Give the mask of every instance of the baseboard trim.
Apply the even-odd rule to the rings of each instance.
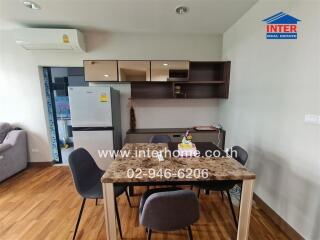
[[[295,240],[304,240],[304,238],[293,228],[283,219],[269,206],[257,195],[254,192],[253,198],[254,200],[261,209],[267,216],[271,218],[273,222],[279,226],[280,228],[290,239]]]
[[[28,162],[28,167],[46,167],[53,166],[53,162]]]

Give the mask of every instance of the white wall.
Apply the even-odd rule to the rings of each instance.
[[[212,99],[201,99],[196,100],[192,99],[184,100],[186,99],[178,99],[172,100],[169,99],[160,101],[156,100],[150,100],[146,101],[142,100],[135,100],[133,104],[136,113],[137,123],[137,128],[158,128],[162,127],[167,128],[191,127],[197,125],[212,125],[218,121],[218,105],[216,100]]]
[[[43,103],[41,75],[38,66],[82,66],[83,59],[161,59],[221,60],[222,44],[222,37],[213,35],[179,35],[133,34],[117,33],[113,34],[105,33],[86,33],[88,53],[30,53],[15,44],[12,31],[0,31],[0,121],[6,121],[20,125],[28,131],[29,141],[29,149],[36,149],[40,152],[30,152],[30,160],[34,162],[50,161],[50,155],[46,119],[46,109]],[[217,101],[213,100],[170,101],[168,109],[164,106],[162,100],[154,100],[146,103],[140,101],[136,102],[137,112],[136,116],[138,127],[186,127],[198,124],[210,123],[216,121],[217,115]],[[130,92],[129,84],[119,86],[122,92],[122,117],[123,133],[127,130],[129,123],[128,110],[126,101]]]
[[[304,237],[309,240],[320,240],[320,154],[320,125],[304,124],[304,114],[309,113],[320,114],[320,3],[315,1],[260,1],[254,6],[234,25],[223,35],[223,58],[232,61],[229,100],[220,100],[219,109],[220,120],[227,132],[227,147],[238,144],[249,150],[248,167],[258,174],[254,191],[284,219]],[[284,11],[302,20],[298,25],[298,40],[265,40],[265,25],[261,20],[281,11]]]

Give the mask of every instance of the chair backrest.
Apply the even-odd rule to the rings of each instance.
[[[74,183],[77,190],[80,195],[87,190],[91,188],[101,181],[101,178],[104,172],[100,169],[98,167],[94,160],[88,151],[83,148],[79,148],[75,150],[69,155],[69,164],[72,174]]]
[[[154,135],[150,138],[149,142],[152,143],[167,143],[171,142],[171,140],[170,136],[166,135]]]
[[[189,190],[176,190],[178,191],[161,192],[155,193],[148,197],[146,201],[141,214],[140,215],[140,223],[148,228],[160,231],[171,231],[180,229],[191,225],[196,222],[199,218],[199,204],[198,199],[193,191]]]
[[[233,146],[232,149],[232,157],[237,160],[237,161],[243,165],[245,165],[247,161],[248,157],[248,155],[247,151],[242,148],[243,147],[237,146]]]

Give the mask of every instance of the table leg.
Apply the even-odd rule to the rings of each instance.
[[[116,220],[115,213],[114,194],[114,190],[113,183],[103,183],[103,191],[104,211],[105,219],[106,235],[106,239],[109,240],[116,240],[117,238]]]
[[[241,198],[239,219],[238,223],[237,240],[246,240],[248,239],[249,231],[250,219],[252,202],[253,190],[254,180],[244,180],[243,182]]]

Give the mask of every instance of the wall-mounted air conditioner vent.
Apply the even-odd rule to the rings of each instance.
[[[31,28],[27,28],[21,29],[16,30],[15,35],[15,39],[17,44],[21,46],[26,50],[39,51],[71,51],[78,52],[85,51],[85,47],[83,34],[79,31],[75,29],[53,29]]]

